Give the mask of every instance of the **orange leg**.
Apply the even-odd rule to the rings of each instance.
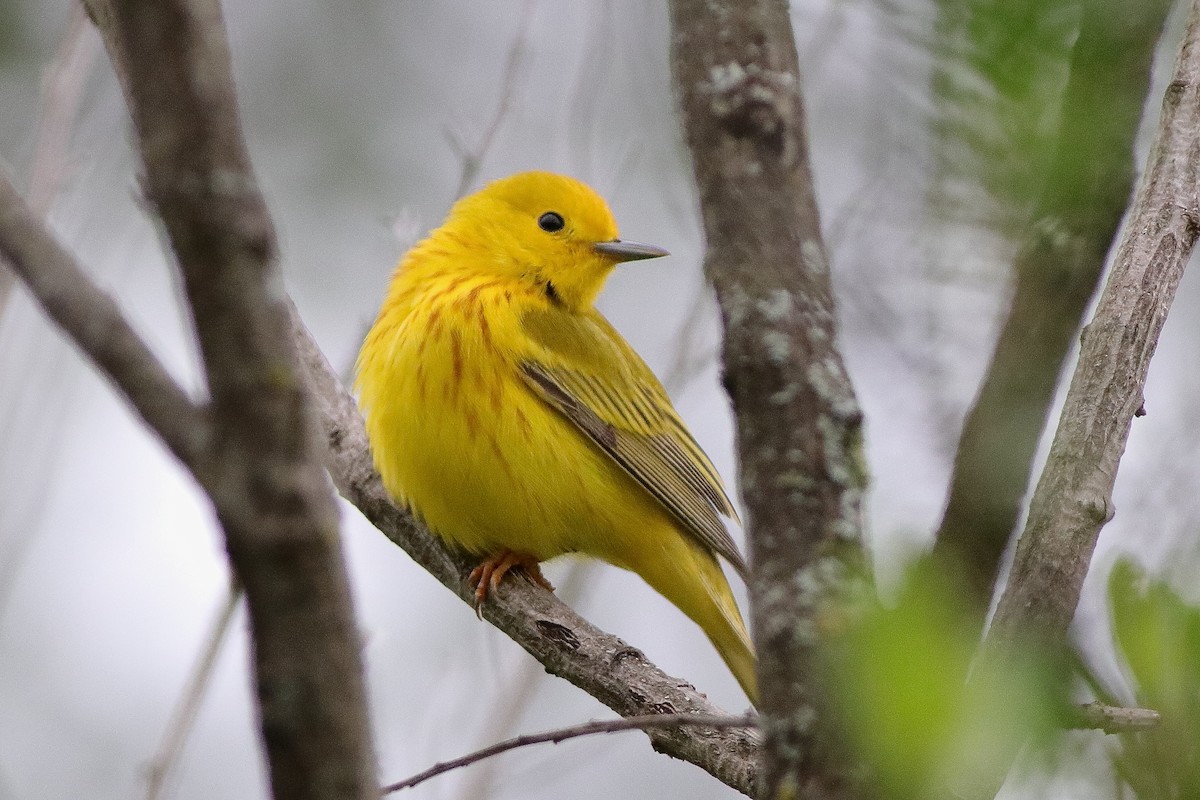
[[[474,587],[477,611],[486,600],[490,590],[496,590],[504,576],[515,567],[521,569],[530,581],[550,591],[554,590],[553,585],[542,575],[537,560],[531,556],[510,551],[501,551],[488,558],[472,571],[468,579],[468,585]]]

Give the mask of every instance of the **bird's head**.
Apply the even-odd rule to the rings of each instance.
[[[545,294],[552,302],[577,311],[590,307],[602,289],[605,280],[619,262],[667,256],[662,248],[619,240],[617,226],[605,201],[586,184],[567,176],[538,171],[521,173],[489,183],[485,188],[459,201],[438,233],[452,238],[459,245],[473,250],[472,264],[506,278],[515,278]]]

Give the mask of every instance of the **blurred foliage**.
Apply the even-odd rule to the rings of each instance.
[[[1114,636],[1127,677],[1133,686],[1137,704],[1161,712],[1161,723],[1150,731],[1121,737],[1120,745],[1112,749],[1112,759],[1118,775],[1140,800],[1171,800],[1200,797],[1200,607],[1186,603],[1165,581],[1151,580],[1132,562],[1124,559],[1115,565],[1109,577],[1109,600]]]
[[[1122,90],[1132,68],[1128,61],[1140,40],[1157,38],[1169,3],[1165,0],[963,0],[934,0],[935,16],[927,28],[919,29],[910,19],[897,26],[933,56],[931,123],[936,140],[933,156],[936,165],[929,200],[934,217],[969,222],[1012,236],[1023,230],[1033,205],[1047,191],[1072,191],[1106,172],[1106,164],[1127,165],[1132,152],[1094,152],[1117,135],[1129,139],[1126,128],[1136,129],[1145,98]]]
[[[957,204],[959,178],[984,191],[1012,223],[1023,221],[1023,214],[1039,192],[1057,141],[1062,95],[1070,70],[1070,57],[1080,21],[1080,4],[1075,0],[936,0],[937,16],[934,33],[934,125],[939,183],[934,193],[935,209],[940,213],[965,209]]]
[[[1012,754],[1028,742],[1047,743],[1061,730],[1068,672],[1057,658],[1030,659],[968,676],[980,645],[978,629],[965,597],[928,559],[910,570],[903,590],[894,607],[874,606],[830,649],[828,674],[835,676],[835,699],[845,711],[846,736],[871,767],[879,788],[875,795],[893,800],[952,798],[974,795],[977,786],[997,783],[1009,769]]]

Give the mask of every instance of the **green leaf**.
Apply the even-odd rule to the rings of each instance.
[[[837,699],[846,712],[846,733],[872,768],[886,798],[934,798],[959,796],[965,787],[988,782],[1007,771],[1010,757],[1027,741],[1043,738],[1058,729],[1065,690],[1064,673],[1052,660],[1034,657],[1003,669],[996,669],[985,679],[977,675],[966,681],[980,638],[959,595],[950,591],[946,580],[924,566],[912,571],[900,601],[893,607],[876,606],[832,649],[830,671],[836,678]]]
[[[1137,704],[1160,711],[1162,723],[1152,731],[1122,737],[1121,746],[1113,755],[1116,771],[1142,800],[1171,800],[1200,796],[1200,610],[1184,601],[1165,581],[1151,579],[1131,560],[1118,561],[1110,573],[1108,590],[1113,632],[1126,675],[1134,688]]]

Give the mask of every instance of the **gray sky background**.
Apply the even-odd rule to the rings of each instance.
[[[232,1],[226,4],[239,92],[252,155],[278,227],[289,289],[332,362],[347,372],[399,253],[446,213],[464,165],[447,134],[474,148],[496,116],[511,51],[519,44],[510,102],[472,185],[530,167],[566,171],[589,182],[609,199],[624,236],[669,248],[672,258],[625,267],[612,278],[600,306],[669,385],[682,414],[731,484],[735,473],[728,405],[717,383],[715,308],[700,276],[702,241],[689,168],[670,97],[665,6],[634,2],[548,3],[370,0],[349,5]],[[139,797],[148,762],[225,589],[228,574],[211,513],[187,478],[20,291],[0,320],[0,798]],[[922,197],[929,167],[927,61],[869,0],[812,0],[793,4],[822,213],[831,249],[847,359],[868,418],[872,540],[885,578],[927,541],[941,508],[958,426],[984,369],[1006,292],[1002,244],[925,219]],[[389,782],[504,736],[610,715],[586,695],[542,672],[523,651],[484,624],[346,506],[343,523],[366,648],[382,778]],[[53,226],[181,379],[198,384],[194,355],[158,235],[141,208],[124,107],[104,56],[96,52],[73,134],[65,182],[50,212]],[[1117,488],[1118,517],[1104,532],[1077,626],[1090,651],[1106,659],[1103,575],[1116,552],[1130,552],[1195,595],[1197,436],[1199,291],[1195,274],[1186,276],[1151,373],[1146,419],[1137,420]],[[440,777],[410,794],[418,798],[737,797],[697,768],[656,755],[636,733],[508,754],[487,767]],[[576,574],[568,560],[547,569],[582,613],[731,710],[745,707],[743,697],[702,633],[636,578],[602,566]],[[170,798],[263,797],[265,790],[248,697],[244,618],[240,614]],[[0,156],[24,185],[34,149],[40,76],[66,30],[65,0],[4,0],[0,16]],[[1091,797],[1108,784],[1084,763],[1099,736],[1073,738],[1052,778],[1033,768],[1005,791],[1008,797]]]

